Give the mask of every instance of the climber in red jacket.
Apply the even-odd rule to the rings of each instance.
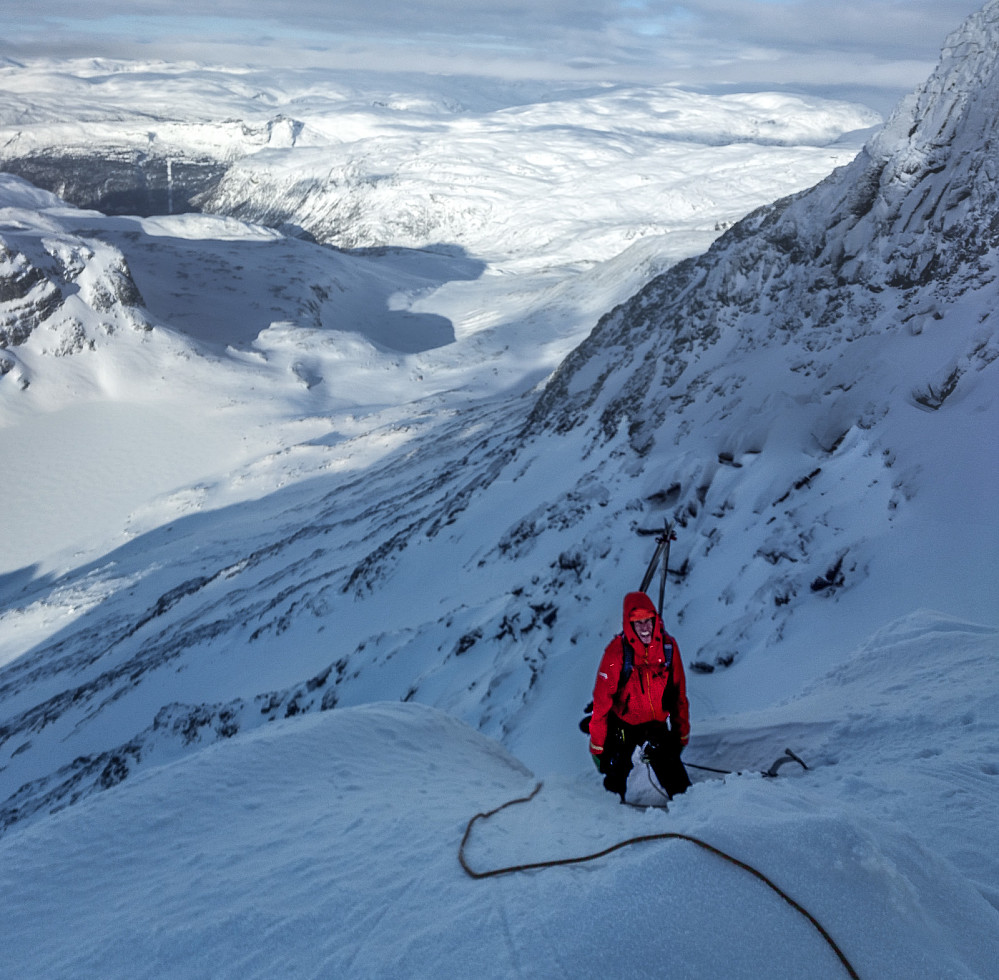
[[[679,758],[688,741],[690,729],[684,670],[676,640],[666,632],[651,600],[642,591],[625,595],[623,607],[623,632],[614,638],[605,649],[598,671],[593,694],[593,713],[589,722],[590,750],[598,769],[604,776],[605,788],[620,795],[623,803],[635,746],[646,745],[646,756],[663,790],[670,796],[684,792],[691,782]]]

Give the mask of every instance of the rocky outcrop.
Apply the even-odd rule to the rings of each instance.
[[[144,331],[150,329],[143,310],[144,301],[122,254],[106,243],[66,234],[50,234],[42,238],[30,233],[8,233],[0,241],[0,350],[14,348],[26,343],[36,330],[43,325],[48,329],[44,352],[59,356],[74,353],[93,346],[93,322],[100,323],[108,335],[121,325]],[[14,357],[6,357],[0,372],[0,378],[13,372],[17,365]],[[89,319],[91,330],[83,324],[83,315],[88,309],[99,316]],[[22,387],[28,382],[25,374],[16,372]]]
[[[26,341],[35,327],[50,317],[62,302],[62,293],[58,286],[53,282],[24,255],[12,249],[0,238],[0,349],[16,346]]]

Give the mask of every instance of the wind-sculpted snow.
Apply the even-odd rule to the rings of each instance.
[[[49,775],[25,784],[5,801],[0,811],[0,832],[41,814],[53,812],[119,784],[138,770],[158,765],[216,741],[223,740],[275,720],[332,708],[336,705],[335,687],[327,687],[327,682],[342,675],[346,662],[342,661],[290,690],[257,695],[249,704],[240,699],[224,705],[166,705],[157,713],[152,725],[126,742],[92,756],[79,756]]]
[[[234,735],[0,840],[0,883],[10,900],[5,922],[5,963],[22,978],[93,974],[111,977],[211,975],[265,977],[292,971],[306,975],[418,975],[504,977],[523,974],[646,976],[651,966],[667,975],[750,977],[848,976],[817,929],[752,876],[683,841],[646,841],[575,868],[552,868],[482,882],[463,876],[456,854],[470,817],[529,794],[534,776],[501,746],[439,711],[418,705],[378,704],[288,719]],[[993,834],[980,796],[962,784],[964,808],[926,807],[907,813],[911,787],[934,783],[949,755],[920,761],[927,773],[899,772],[893,754],[905,744],[878,731],[874,746],[857,725],[828,721],[823,731],[837,733],[838,765],[772,781],[751,774],[698,784],[666,812],[619,807],[591,778],[549,777],[535,799],[474,824],[465,857],[478,871],[585,856],[641,835],[688,833],[761,870],[822,924],[860,976],[905,980],[915,976],[989,977],[997,953],[996,911],[945,856],[961,850],[960,834],[931,834],[949,825],[942,811],[975,808],[975,823]],[[670,907],[669,916],[620,943],[620,917],[594,914],[592,909],[634,901],[636,888],[654,908]],[[835,676],[812,692],[813,704],[832,713],[845,693],[851,710],[872,705]],[[753,738],[795,716],[792,707],[732,736],[728,746],[750,757]],[[960,645],[962,667],[984,657],[984,635],[955,622],[950,634]],[[924,657],[938,631],[926,620],[897,626]],[[880,683],[894,674],[880,668],[898,652],[882,642],[864,650]],[[978,693],[971,711],[989,703],[962,675],[959,690]]]

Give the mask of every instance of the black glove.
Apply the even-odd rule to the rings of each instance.
[[[603,773],[602,762],[603,756],[591,753],[591,757],[598,772],[602,774]]]

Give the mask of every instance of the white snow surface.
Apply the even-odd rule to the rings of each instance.
[[[536,778],[494,741],[433,708],[395,703],[375,703],[273,723],[189,755],[0,840],[0,877],[7,900],[4,925],[5,969],[10,976],[68,977],[483,976],[835,977],[848,975],[830,947],[804,918],[754,877],[683,840],[646,842],[576,867],[549,868],[478,881],[465,877],[456,854],[471,816],[530,793]],[[861,977],[989,977],[999,956],[999,914],[973,883],[996,881],[994,804],[999,752],[994,630],[924,614],[893,625],[846,664],[787,706],[725,729],[727,758],[808,733],[816,770],[768,780],[755,773],[701,782],[664,810],[623,808],[584,772],[551,774],[536,798],[474,825],[465,856],[474,871],[589,855],[629,838],[670,832],[694,836],[759,869],[819,920]],[[941,645],[948,647],[951,679],[934,708],[931,743],[922,686],[937,682]],[[968,742],[992,747],[974,754]]]
[[[235,160],[208,214],[109,218],[0,173],[0,437],[0,795],[1,975],[15,977],[531,976],[842,977],[846,968],[803,917],[755,878],[684,840],[646,841],[583,864],[471,881],[457,863],[468,819],[543,786],[538,796],[474,825],[466,856],[478,870],[591,854],[631,837],[672,832],[694,836],[757,868],[818,919],[862,978],[993,978],[999,958],[999,678],[996,250],[967,258],[918,208],[947,200],[949,228],[996,205],[965,173],[988,175],[999,1],[950,38],[938,72],[857,159],[812,191],[743,223],[678,272],[744,212],[812,184],[855,155],[871,116],[858,107],[762,95],[713,100],[676,90],[549,90],[471,80],[272,78],[182,66],[43,65],[0,69],[5,145],[136,147],[143,138]],[[621,595],[637,586],[662,520],[677,521],[665,613],[687,665],[693,732],[686,760],[733,774],[690,769],[696,785],[666,808],[638,765],[625,807],[601,788],[577,726],[603,646],[619,627]],[[812,237],[834,252],[847,224],[848,264],[895,271],[855,304],[843,300]],[[692,339],[661,312],[684,270],[705,270],[689,311]],[[856,216],[854,180],[871,159],[885,163],[868,224]],[[810,766],[760,775],[788,746]],[[921,276],[929,241],[948,279]],[[755,244],[776,223],[779,260]],[[237,215],[280,198],[279,214]],[[741,290],[774,305],[738,307]],[[937,141],[922,118],[951,129]]]

